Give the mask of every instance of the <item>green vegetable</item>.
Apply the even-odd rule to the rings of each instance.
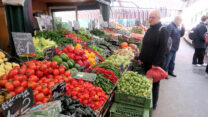
[[[110,80],[102,76],[104,75],[97,73],[97,77],[95,81],[93,83],[94,86],[97,86],[102,88],[105,92],[109,94],[110,92],[111,94],[110,90],[111,92],[114,86],[113,82],[112,84]]]
[[[91,45],[88,47],[94,50],[94,51],[102,55],[103,57],[103,54],[104,50],[100,48],[95,45]]]
[[[113,65],[108,64],[104,63],[99,64],[96,66],[100,66],[98,67],[103,68],[113,71],[118,78],[120,78],[120,71]]]
[[[67,63],[70,69],[71,68],[74,66],[74,62],[73,64],[71,60],[68,60]]]
[[[90,33],[101,38],[105,38],[106,36],[105,32],[98,29],[93,29]]]
[[[133,33],[144,34],[144,30],[138,27],[133,27],[131,31]]]
[[[130,63],[130,58],[129,60],[128,56],[123,56],[116,54],[114,55],[113,55],[107,58],[103,63],[116,66],[118,68],[120,68],[120,65],[123,64],[123,67],[126,68]]]
[[[62,59],[62,58],[56,55],[56,57],[55,55],[52,59],[52,61],[55,61],[59,63],[57,64],[61,64],[63,60]]]
[[[75,71],[79,72],[78,71],[76,68],[73,68],[69,70]]]
[[[75,64],[74,68],[75,67],[77,69],[81,68],[80,67],[80,65],[79,64]]]
[[[64,61],[68,61],[69,59],[69,58],[65,53],[61,53],[63,54],[60,54],[60,56]]]
[[[69,66],[67,62],[63,62],[59,65],[64,65],[66,68],[67,71],[69,68]]]
[[[131,71],[126,71],[128,72],[123,73],[121,79],[119,79],[117,86],[119,92],[125,93],[129,95],[139,96],[144,97],[149,97],[152,91],[152,81],[148,79],[144,76],[140,75],[135,72]]]

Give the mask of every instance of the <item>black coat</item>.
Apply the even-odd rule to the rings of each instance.
[[[178,28],[174,22],[170,23],[167,27],[168,33],[169,31],[169,36],[171,37],[172,41],[172,46],[170,51],[173,52],[174,52],[178,51],[180,42],[180,38],[184,35],[185,29],[184,28],[180,29]]]
[[[144,37],[141,52],[139,58],[143,63],[144,66],[146,70],[145,71],[151,68],[152,65],[159,66],[162,68],[164,68],[165,60],[165,56],[167,52],[167,48],[168,38],[169,37],[168,32],[166,28],[162,28],[160,32],[159,33],[159,29],[162,25],[163,24],[159,23],[155,25],[150,27],[147,31]]]
[[[202,23],[198,24],[195,30],[196,30],[196,33],[198,38],[194,39],[193,44],[194,42],[194,47],[197,48],[206,48],[206,35],[207,29],[205,24],[201,22]]]

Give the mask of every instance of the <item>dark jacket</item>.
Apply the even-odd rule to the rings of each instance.
[[[168,33],[169,31],[169,36],[171,37],[172,41],[172,46],[170,51],[173,52],[174,52],[178,51],[180,42],[180,38],[184,35],[185,31],[185,29],[184,28],[180,29],[178,28],[174,22],[170,23],[167,27]]]
[[[193,41],[195,49],[196,48],[206,48],[206,35],[207,29],[205,24],[201,22],[201,23],[197,25],[196,29],[196,33],[198,38],[197,38]]]
[[[167,47],[168,37],[168,32],[166,28],[162,28],[160,32],[159,33],[159,29],[162,25],[163,24],[159,23],[155,25],[150,27],[147,31],[144,37],[141,52],[139,58],[143,63],[143,65],[147,68],[151,68],[152,65],[159,66],[162,68],[164,67],[165,59],[165,55],[167,51]]]

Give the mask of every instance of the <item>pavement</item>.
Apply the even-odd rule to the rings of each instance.
[[[194,51],[193,47],[189,44],[183,40],[182,40],[180,44],[180,47],[178,52],[177,53],[176,57],[175,74],[178,76],[175,78],[169,76],[169,80],[162,80],[160,86],[160,91],[157,109],[153,111],[153,113],[152,117],[208,117],[208,77],[205,72],[205,67],[196,67],[192,65],[192,59]]]

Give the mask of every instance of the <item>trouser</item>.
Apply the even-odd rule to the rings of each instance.
[[[153,87],[152,91],[153,97],[153,108],[156,108],[159,96],[159,92],[160,80],[159,82],[153,83]]]
[[[203,64],[204,62],[205,49],[206,50],[205,48],[195,48],[195,52],[193,58],[193,60],[192,64]]]
[[[156,108],[159,96],[159,92],[160,80],[159,82],[153,83],[152,91],[153,99],[153,108]],[[151,65],[144,65],[143,68],[144,66],[145,74],[150,68],[151,70]]]
[[[173,73],[175,65],[176,52],[171,52],[167,55],[166,64],[165,71],[169,73]]]

